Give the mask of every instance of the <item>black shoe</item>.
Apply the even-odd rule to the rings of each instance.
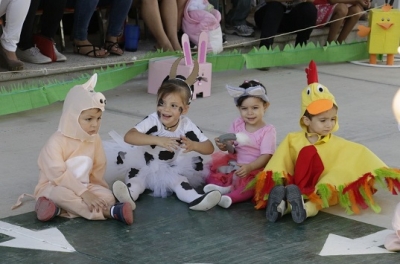
[[[301,194],[300,189],[295,185],[290,185],[286,186],[286,195],[288,203],[291,205],[291,213],[293,221],[297,223],[302,223],[307,217],[306,211],[304,205],[304,201]]]
[[[278,207],[281,203],[286,197],[285,191],[285,187],[281,185],[278,185],[273,188],[270,193],[268,199],[266,210],[266,218],[271,222],[275,222],[283,216],[284,211],[281,212],[281,211]]]

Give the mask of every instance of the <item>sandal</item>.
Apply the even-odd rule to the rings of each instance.
[[[74,53],[90,57],[101,58],[107,57],[109,54],[106,49],[105,54],[101,55],[97,54],[97,52],[102,50],[102,49],[97,47],[92,44],[79,45],[73,44],[74,49]],[[92,49],[85,53],[81,51],[81,48],[85,48],[86,47],[91,47]]]
[[[124,54],[124,52],[119,46],[118,42],[109,41],[105,41],[104,48],[107,51],[111,54],[118,55],[120,56]]]

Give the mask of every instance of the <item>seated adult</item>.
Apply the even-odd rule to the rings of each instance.
[[[156,48],[165,51],[178,51],[182,49],[178,39],[178,31],[180,30],[182,21],[184,7],[185,7],[187,0],[141,0],[141,15],[146,25],[157,41]]]
[[[125,21],[133,1],[134,0],[68,0],[67,6],[75,9],[74,13],[73,36],[74,53],[96,58],[102,58],[106,57],[110,54],[118,55],[122,55],[124,52],[118,44],[118,38],[122,35]],[[97,6],[106,6],[109,8],[108,17],[108,25],[105,42],[103,47],[97,47],[88,40],[88,29],[91,18],[95,11]]]
[[[3,32],[0,39],[0,66],[9,70],[10,71],[18,71],[23,70],[24,65],[23,62],[18,59],[16,54],[17,44],[19,41],[20,36],[22,27],[27,13],[29,8],[29,1],[23,0],[0,0],[0,17],[7,15],[7,22],[3,27]]]
[[[254,29],[248,25],[247,18],[249,16],[251,9],[252,1],[248,0],[231,0],[232,7],[226,15],[225,20],[225,33],[231,35],[233,34],[244,37],[249,37],[254,35]],[[219,9],[219,0],[208,0],[216,9]]]
[[[261,39],[259,46],[265,46],[270,49],[274,41],[273,37],[279,33],[285,33],[300,30],[297,34],[295,42],[295,45],[301,45],[306,44],[311,34],[312,29],[305,29],[307,28],[315,26],[317,17],[317,10],[313,3],[313,0],[302,0],[300,1],[296,0],[292,1],[282,0],[265,0],[258,5],[255,12],[254,17],[257,26],[261,31],[260,39]]]
[[[26,16],[22,29],[18,45],[17,54],[18,58],[26,62],[38,64],[66,61],[68,59],[57,50],[56,46],[53,39],[59,28],[60,21],[63,16],[65,5],[67,0],[31,0],[29,10]],[[40,33],[35,35],[33,33],[36,14],[39,8],[43,11],[40,20]]]

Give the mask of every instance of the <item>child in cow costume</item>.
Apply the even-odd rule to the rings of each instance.
[[[196,81],[199,67],[196,60],[192,74],[187,78],[175,74],[181,57],[172,65],[170,74],[163,82],[157,93],[157,104],[156,111],[145,118],[125,134],[124,141],[130,145],[115,151],[115,154],[108,163],[110,166],[109,171],[115,168],[118,174],[118,167],[125,168],[125,185],[121,180],[113,183],[113,193],[119,201],[130,197],[134,202],[145,189],[151,189],[155,197],[166,197],[174,192],[178,199],[189,204],[191,210],[205,211],[217,205],[221,198],[221,192],[213,190],[204,194],[199,194],[194,188],[202,184],[207,173],[203,167],[202,158],[199,154],[208,155],[214,152],[213,144],[193,122],[186,116],[193,93],[193,85]]]

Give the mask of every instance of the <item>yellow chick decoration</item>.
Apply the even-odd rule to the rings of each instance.
[[[399,45],[400,33],[400,11],[397,9],[392,9],[392,1],[391,4],[386,4],[380,9],[371,9],[369,17],[369,27],[364,26],[362,25],[358,26],[358,36],[365,37],[369,35],[368,42],[368,51],[370,55],[369,60],[369,64],[377,64],[377,54],[387,54],[386,63],[388,65],[394,65],[394,54],[397,54]]]

